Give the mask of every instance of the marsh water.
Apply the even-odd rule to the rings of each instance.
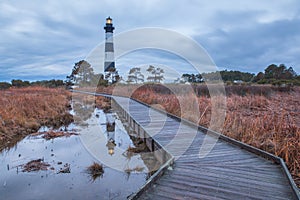
[[[134,147],[134,144],[123,125],[116,114],[109,114],[114,117],[116,121],[114,130],[109,132],[106,129],[107,115],[101,110],[95,109],[91,116],[86,120],[86,124],[82,126],[72,124],[67,128],[80,134],[67,137],[59,137],[47,140],[42,137],[42,135],[28,136],[19,142],[12,148],[3,150],[0,154],[0,199],[6,200],[13,199],[116,199],[126,199],[127,196],[137,191],[146,181],[149,176],[149,162],[156,163],[155,158],[148,157],[147,160],[140,154],[126,154],[126,151],[129,146]],[[23,170],[22,166],[28,162],[37,159],[41,159],[46,163],[50,165],[47,170],[43,170],[27,172]],[[93,177],[87,172],[87,168],[95,162],[99,163],[104,166],[104,173],[100,176]],[[65,173],[60,173],[65,166],[69,166],[69,172]],[[42,127],[39,132],[47,131],[47,127]]]

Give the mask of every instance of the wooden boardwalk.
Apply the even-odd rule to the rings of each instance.
[[[168,116],[147,106],[130,99],[122,97],[113,97],[118,104],[139,124],[152,136],[152,138],[165,148],[168,152],[176,158],[173,168],[166,171],[162,177],[161,177],[138,198],[141,199],[216,199],[276,199],[280,200],[287,199],[299,199],[298,193],[288,177],[284,168],[276,161],[264,158],[260,156],[242,148],[243,146],[238,145],[227,142],[223,139],[219,139],[209,153],[203,158],[199,158],[199,151],[206,135],[194,127],[185,123],[181,123],[178,119]]]

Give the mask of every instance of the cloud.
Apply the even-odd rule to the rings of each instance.
[[[269,63],[284,63],[294,68],[300,74],[300,62],[298,58],[300,42],[299,35],[300,6],[297,0],[259,1],[260,0],[246,1],[234,0],[229,2],[223,0],[201,1],[192,0],[186,1],[178,1],[168,0],[162,1],[146,0],[112,1],[108,0],[98,1],[73,1],[69,0],[61,1],[55,0],[43,2],[37,0],[27,1],[12,1],[0,1],[0,67],[1,71],[0,80],[11,79],[22,74],[27,74],[24,78],[39,77],[39,71],[34,68],[46,68],[40,76],[49,78],[61,76],[62,73],[70,72],[74,63],[84,58],[98,43],[103,41],[104,37],[103,27],[107,16],[111,16],[116,27],[115,33],[120,33],[127,30],[143,27],[159,27],[173,30],[191,37],[205,47],[212,58],[220,68],[227,68],[253,72],[262,71]],[[169,58],[162,54],[155,57],[161,57],[162,62]],[[171,60],[167,65],[176,65],[177,60]]]
[[[242,28],[244,29],[236,28],[227,32],[223,30],[217,30],[213,33],[206,35],[207,40],[202,40],[203,45],[209,48],[208,50],[218,65],[222,65],[225,67],[235,67],[244,71],[257,72],[258,68],[261,71],[269,65],[273,63],[277,64],[284,63],[293,67],[296,71],[300,72],[300,62],[298,58],[299,53],[300,31],[300,27],[296,24],[300,23],[300,19],[295,19],[291,20],[287,20],[275,21],[270,23],[256,24],[248,28]]]

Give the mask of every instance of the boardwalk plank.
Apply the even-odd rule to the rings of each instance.
[[[149,132],[158,143],[164,146],[172,155],[176,157],[174,168],[172,171],[167,171],[155,184],[142,194],[141,199],[214,199],[218,200],[223,199],[276,199],[280,200],[287,199],[296,199],[290,186],[288,180],[280,166],[272,161],[263,158],[249,152],[239,147],[221,140],[218,140],[210,152],[203,158],[199,158],[199,152],[205,137],[210,137],[197,130],[190,126],[164,114],[137,102],[123,97],[115,97],[115,99],[132,116],[145,130]],[[183,146],[187,143],[191,145],[187,149]],[[193,137],[193,141],[189,143],[189,137]]]

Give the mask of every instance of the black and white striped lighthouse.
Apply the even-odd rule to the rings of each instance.
[[[104,27],[105,31],[105,52],[104,67],[104,71],[107,76],[106,77],[107,79],[111,79],[116,71],[114,57],[114,51],[113,36],[113,32],[114,28],[112,23],[112,19],[109,17],[107,18],[106,19],[106,26]]]

